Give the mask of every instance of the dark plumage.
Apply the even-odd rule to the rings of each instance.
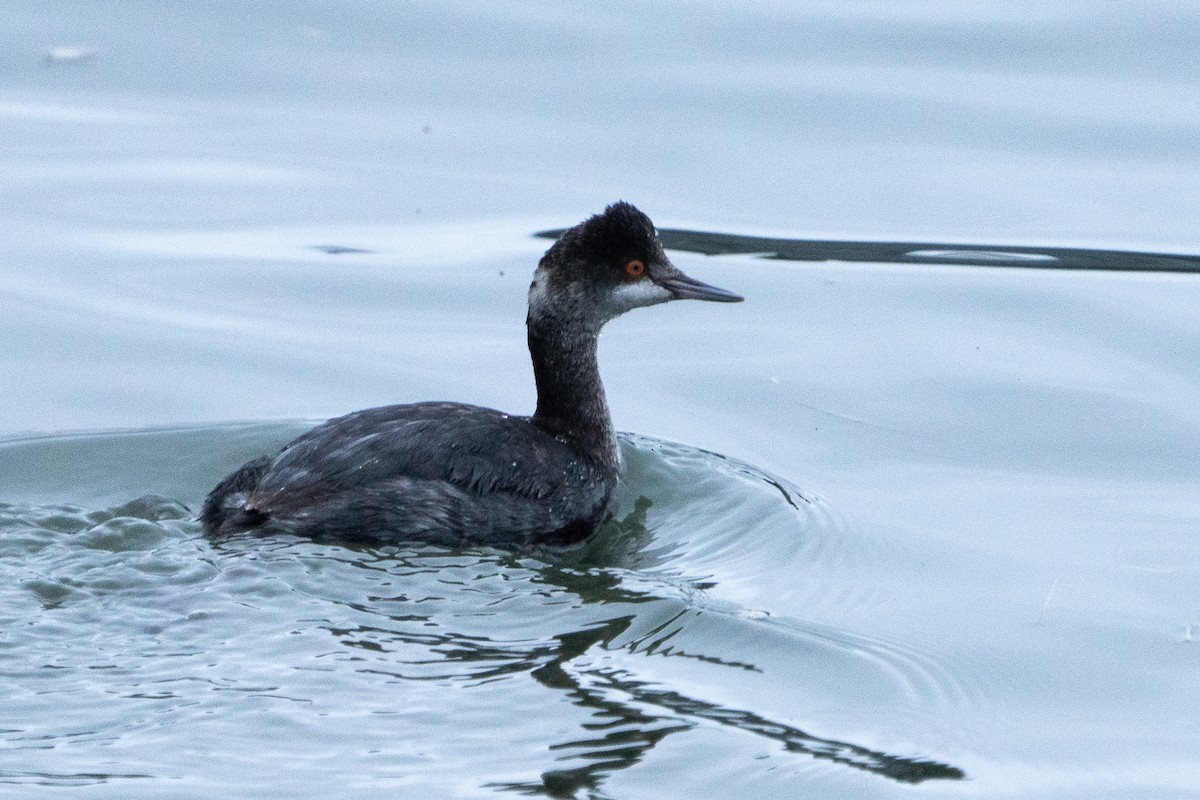
[[[432,402],[374,408],[333,419],[292,441],[273,457],[256,458],[223,480],[206,498],[200,518],[210,536],[247,531],[396,542],[420,541],[452,546],[483,545],[566,544],[585,538],[608,511],[621,463],[596,360],[597,338],[604,323],[629,309],[684,298],[737,302],[741,297],[691,279],[669,263],[649,218],[628,203],[617,203],[563,234],[541,259],[529,292],[528,339],[538,393],[537,409],[532,417],[519,417],[472,405]]]

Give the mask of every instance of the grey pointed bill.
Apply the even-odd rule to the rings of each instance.
[[[720,302],[740,302],[744,300],[742,296],[721,288],[701,282],[681,272],[676,273],[657,280],[660,285],[671,293],[673,299],[693,299]]]

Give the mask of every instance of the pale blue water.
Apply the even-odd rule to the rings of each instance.
[[[673,253],[683,270],[748,297],[736,308],[682,303],[629,315],[605,331],[601,365],[629,466],[617,521],[585,550],[564,554],[351,549],[293,541],[207,543],[190,517],[199,499],[227,470],[328,416],[383,403],[450,398],[527,414],[534,401],[522,327],[525,289],[544,242],[532,233],[574,223],[619,197],[635,202],[665,227],[798,237],[1081,246],[1200,254],[1200,68],[1193,52],[1200,26],[1187,4],[879,3],[400,5],[388,3],[158,4],[11,3],[0,31],[0,580],[0,797],[471,797],[533,792],[556,797],[853,797],[1176,798],[1200,796],[1200,554],[1200,280],[1198,276],[797,262]]]

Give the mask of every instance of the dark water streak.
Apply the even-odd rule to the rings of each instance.
[[[597,721],[584,726],[602,734],[596,737],[550,745],[551,751],[575,751],[575,756],[591,762],[581,767],[543,772],[541,783],[493,784],[499,788],[555,798],[575,798],[580,790],[598,791],[606,775],[635,766],[665,738],[709,722],[776,741],[787,751],[827,760],[910,785],[938,779],[960,780],[966,777],[962,769],[935,761],[887,754],[844,741],[821,738],[746,710],[723,707],[639,680],[620,670],[608,669],[590,670],[576,676],[568,667],[569,663],[595,647],[605,648],[630,627],[633,617],[622,617],[590,629],[559,636],[561,651],[557,657],[531,673],[546,688],[567,692],[575,703],[592,711]],[[647,705],[663,712],[656,716],[643,710]]]
[[[828,261],[906,264],[945,264],[963,266],[1016,267],[1041,269],[1200,273],[1200,255],[1170,254],[1101,249],[922,242],[855,241],[777,238],[681,229],[660,229],[659,234],[665,248],[708,255],[751,255],[776,260],[821,262]],[[556,239],[564,230],[558,229],[535,233],[540,238]]]

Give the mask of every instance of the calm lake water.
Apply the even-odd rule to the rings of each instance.
[[[733,797],[1200,798],[1200,275],[789,261],[673,253],[682,270],[747,296],[744,305],[679,304],[630,314],[605,330],[600,360],[628,466],[615,518],[584,548],[564,553],[352,548],[290,540],[206,541],[191,515],[225,472],[330,416],[385,403],[451,398],[528,414],[534,402],[523,324],[528,277],[547,243],[533,233],[572,224],[620,197],[637,203],[663,227],[795,237],[1095,247],[1200,254],[1199,20],[1187,4],[905,3],[438,4],[284,3],[9,3],[0,32],[0,376],[0,798]]]

